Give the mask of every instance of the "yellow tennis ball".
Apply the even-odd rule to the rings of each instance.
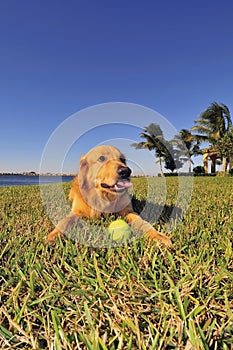
[[[115,242],[120,242],[129,238],[131,233],[130,227],[129,226],[125,221],[121,219],[118,219],[114,221],[109,225],[108,230],[111,236],[112,240],[117,241]]]

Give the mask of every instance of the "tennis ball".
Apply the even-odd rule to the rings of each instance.
[[[117,242],[121,242],[122,240],[126,240],[130,235],[131,233],[129,225],[123,220],[122,219],[118,219],[114,221],[109,225],[108,230],[111,236],[112,240],[116,241]]]

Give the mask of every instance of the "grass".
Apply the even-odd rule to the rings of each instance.
[[[53,226],[42,203],[38,186],[18,187],[6,187],[0,189],[1,214],[0,223],[0,349],[111,349],[198,349],[232,349],[233,337],[233,263],[232,248],[233,178],[195,178],[191,203],[182,221],[170,234],[175,248],[170,251],[150,243],[144,238],[137,239],[122,247],[100,248],[92,248],[70,240],[59,240],[55,246],[48,246],[43,239]],[[166,209],[176,203],[177,178],[167,178]],[[135,197],[139,200],[145,199],[145,179],[134,179]],[[163,211],[159,220],[154,224],[157,229],[166,232],[166,215]],[[70,185],[65,183],[64,187],[67,194]]]

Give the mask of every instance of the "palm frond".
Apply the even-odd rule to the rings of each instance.
[[[198,132],[196,133],[204,134],[208,135],[211,131],[210,128],[206,127],[208,126],[202,125],[201,126],[201,122],[199,125],[196,125],[191,128],[191,131]]]

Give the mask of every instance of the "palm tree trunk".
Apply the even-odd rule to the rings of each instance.
[[[227,161],[226,157],[223,157],[222,162],[222,171],[225,172],[227,171]]]
[[[215,156],[214,154],[210,156],[211,162],[211,173],[216,173],[216,154]]]
[[[191,173],[191,159],[189,156],[188,161],[188,172]]]
[[[230,170],[233,169],[233,154],[230,154],[229,159],[229,168]]]
[[[162,165],[162,160],[160,156],[159,158],[160,172],[161,176],[164,177],[164,175]]]

